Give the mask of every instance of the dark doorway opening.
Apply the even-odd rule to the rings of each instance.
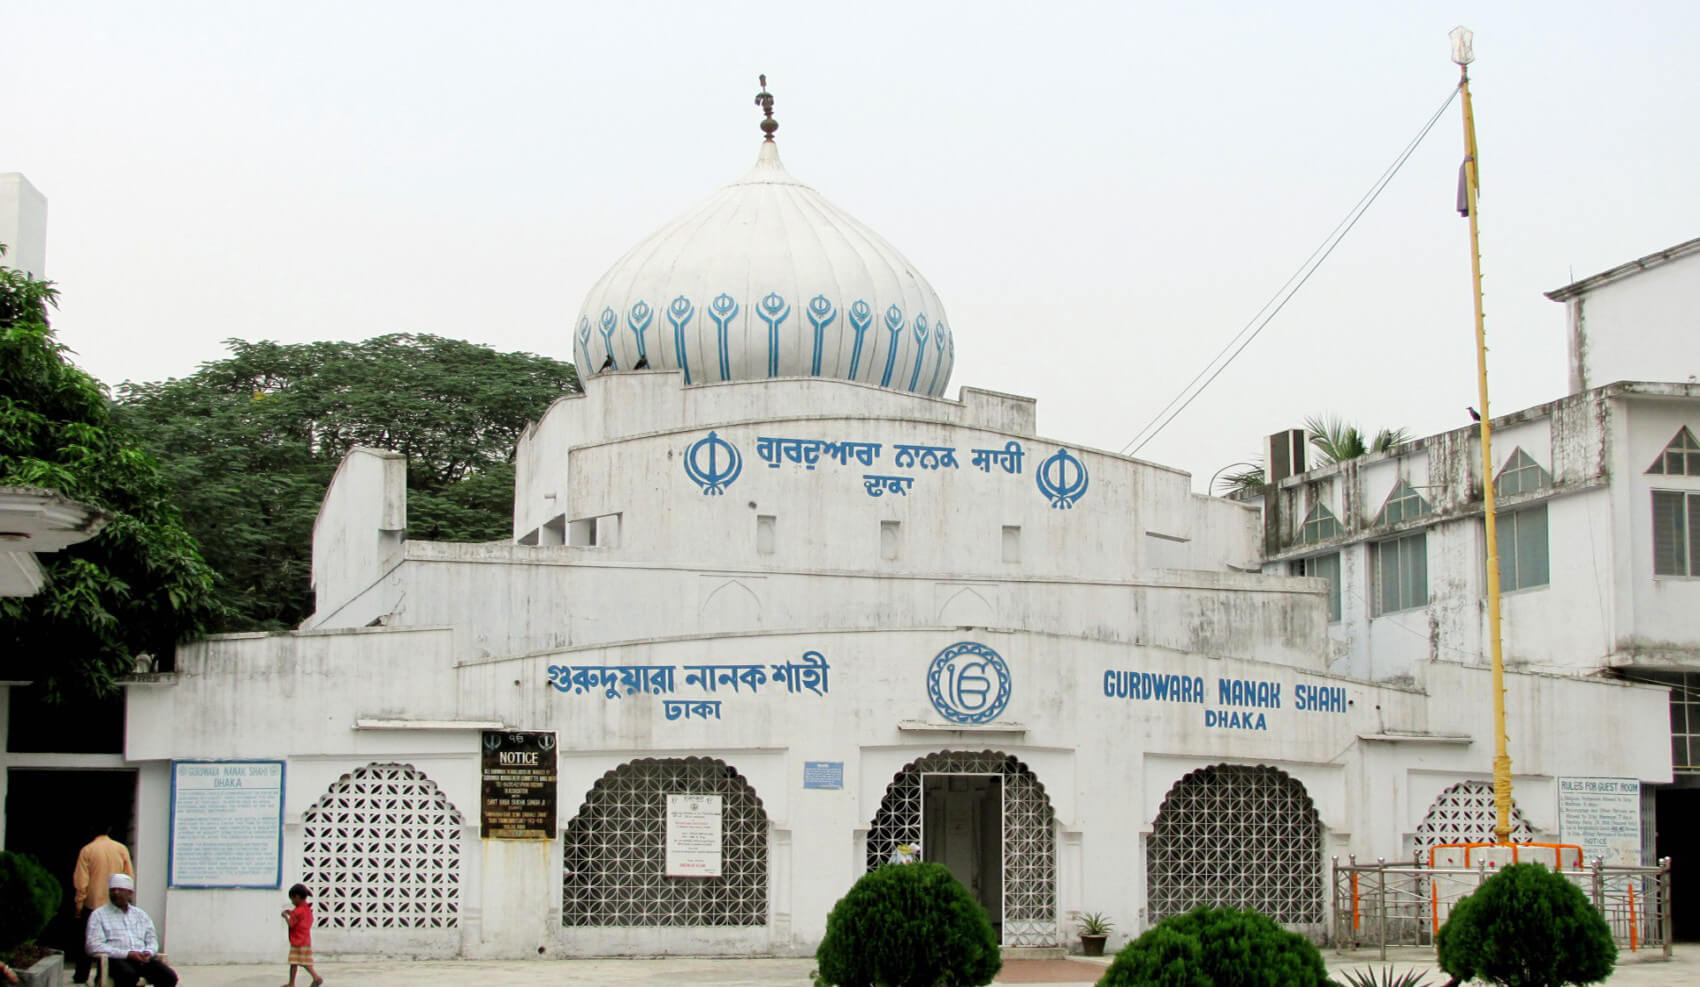
[[[1003,843],[1003,778],[996,774],[927,774],[922,774],[922,859],[944,864],[985,909],[1001,942],[1003,929]]]
[[[62,905],[43,937],[45,944],[63,949],[81,937],[74,916],[73,873],[80,849],[109,823],[112,837],[135,850],[132,840],[137,772],[129,769],[93,770],[10,768],[7,777],[5,850],[32,856],[62,884]],[[151,879],[163,881],[165,875],[150,875]]]
[[[1700,828],[1700,787],[1661,787],[1656,790],[1656,854],[1658,858],[1671,857],[1671,877],[1672,939],[1678,941],[1700,941],[1700,847],[1695,846],[1694,835]],[[1679,775],[1679,784],[1690,779]]]

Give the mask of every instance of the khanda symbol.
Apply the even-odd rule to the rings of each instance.
[[[1089,477],[1087,469],[1081,460],[1069,454],[1065,449],[1059,448],[1055,454],[1043,461],[1035,472],[1037,485],[1041,493],[1048,498],[1053,508],[1070,510],[1086,491],[1089,484]]]
[[[729,485],[741,474],[742,456],[734,446],[711,431],[706,437],[688,446],[683,457],[685,470],[690,478],[701,487],[704,495],[721,495]]]

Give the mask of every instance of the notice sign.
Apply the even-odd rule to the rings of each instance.
[[[1599,857],[1607,865],[1638,866],[1641,862],[1640,783],[1633,778],[1595,777],[1560,777],[1558,781],[1558,815],[1561,842],[1580,845],[1589,864]]]
[[[173,761],[171,817],[168,856],[169,886],[175,888],[278,888],[281,884],[284,761]]]
[[[555,733],[546,731],[482,731],[482,790],[481,837],[485,839],[547,840],[556,838],[557,800],[557,762]]]
[[[843,789],[843,761],[805,761],[803,768],[803,785],[805,789],[839,790]]]
[[[722,797],[717,795],[687,795],[669,794],[667,798],[665,874],[670,877],[722,877]]]

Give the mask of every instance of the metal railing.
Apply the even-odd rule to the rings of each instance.
[[[1330,940],[1337,949],[1379,947],[1383,960],[1388,946],[1433,946],[1435,935],[1458,900],[1478,889],[1495,871],[1485,859],[1473,867],[1430,867],[1417,855],[1409,862],[1390,863],[1381,857],[1373,864],[1360,864],[1353,855],[1345,864],[1333,858],[1332,881],[1333,914]],[[1671,953],[1671,861],[1667,856],[1655,866],[1607,866],[1597,859],[1587,868],[1559,871],[1578,885],[1606,921],[1618,946],[1634,951],[1658,947],[1668,959]]]

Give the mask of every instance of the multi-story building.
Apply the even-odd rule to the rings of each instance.
[[[1677,841],[1700,814],[1700,608],[1700,257],[1698,238],[1547,293],[1568,308],[1569,392],[1554,401],[1491,418],[1505,664],[1510,669],[1537,674],[1632,680],[1670,686],[1673,784],[1644,791],[1644,827],[1659,834],[1643,841],[1644,852],[1683,857],[1689,849]],[[1437,662],[1479,666],[1489,661],[1483,473],[1479,425],[1469,424],[1360,458],[1303,469],[1306,444],[1298,432],[1282,432],[1269,440],[1270,485],[1262,493],[1266,571],[1327,579],[1329,670],[1336,674],[1382,682],[1418,681]],[[1567,727],[1596,733],[1603,750],[1616,740],[1581,716]],[[1554,710],[1511,708],[1511,718],[1553,718]],[[1678,897],[1677,916],[1695,915]]]

